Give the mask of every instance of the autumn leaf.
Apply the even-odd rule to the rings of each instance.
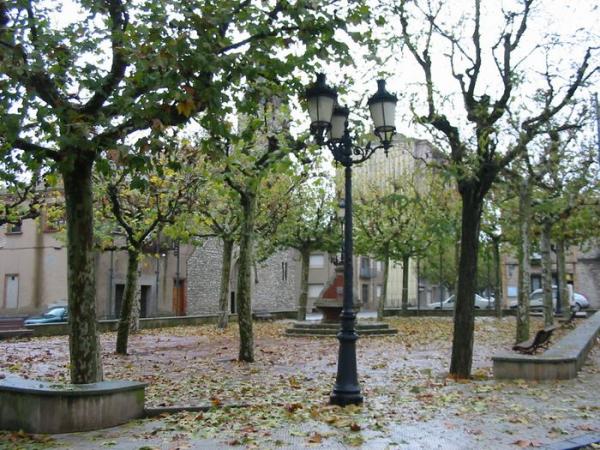
[[[286,410],[291,413],[293,413],[297,410],[302,408],[302,405],[299,403],[292,403],[294,404],[290,404],[286,405]]]
[[[301,386],[301,385],[296,378],[297,377],[291,376],[288,380],[290,386],[295,389],[299,389]]]
[[[322,435],[316,432],[315,432],[308,438],[308,442],[311,443],[321,443],[323,439]]]
[[[190,117],[195,108],[195,104],[193,100],[194,99],[188,98],[182,102],[178,102],[176,107],[178,112],[183,115],[187,117]]]

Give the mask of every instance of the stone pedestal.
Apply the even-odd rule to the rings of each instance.
[[[340,316],[343,306],[343,302],[339,300],[319,300],[315,302],[315,307],[323,314],[322,323],[340,323]]]

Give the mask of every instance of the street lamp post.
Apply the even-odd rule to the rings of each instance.
[[[561,315],[562,313],[561,285],[561,279],[560,275],[561,273],[559,267],[560,262],[558,246],[551,245],[551,250],[555,252],[556,260],[556,273],[557,287],[556,310],[556,315]]]
[[[325,74],[318,74],[316,82],[306,90],[306,95],[311,123],[310,129],[318,145],[326,145],[332,153],[335,160],[343,166],[345,174],[344,221],[344,245],[343,266],[344,270],[343,303],[341,315],[341,326],[337,336],[340,343],[339,347],[337,376],[330,399],[331,404],[343,406],[362,403],[363,399],[358,381],[356,355],[356,342],[358,338],[355,328],[356,316],[353,305],[353,248],[352,225],[352,166],[365,161],[379,148],[383,148],[386,154],[391,145],[392,138],[395,133],[395,109],[397,98],[385,90],[385,81],[378,80],[378,90],[368,101],[375,133],[382,144],[373,147],[370,143],[363,147],[355,145],[351,136],[348,123],[349,109],[337,104],[337,91],[325,84]]]

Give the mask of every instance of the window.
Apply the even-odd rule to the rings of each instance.
[[[309,267],[312,268],[321,268],[325,267],[325,258],[323,254],[312,254],[311,256],[310,254]]]
[[[22,225],[20,224],[7,224],[7,229],[6,234],[22,234]]]
[[[383,286],[381,285],[377,285],[376,288],[376,294],[377,298],[381,298],[383,289]]]
[[[367,284],[362,284],[362,302],[364,303],[368,303],[369,301],[369,285]]]
[[[121,311],[122,307],[122,301],[123,301],[125,285],[123,284],[116,284],[115,287],[115,306],[114,317],[116,318],[120,318]]]
[[[282,279],[283,281],[287,281],[288,265],[288,263],[286,262],[282,262]]]
[[[540,274],[532,274],[531,277],[531,290],[534,291],[534,290],[542,288],[542,278]]]
[[[322,290],[324,286],[323,284],[309,284],[308,287],[308,297],[311,298],[318,298],[320,293]]]

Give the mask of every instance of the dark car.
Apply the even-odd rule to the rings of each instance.
[[[49,323],[53,323],[68,322],[68,310],[66,306],[56,306],[50,308],[40,316],[33,316],[26,319],[24,323],[26,325],[31,325]]]

